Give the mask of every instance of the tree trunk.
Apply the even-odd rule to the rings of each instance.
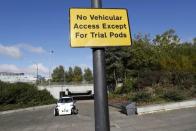
[[[114,74],[115,85],[115,89],[117,87],[118,81],[117,83],[116,73],[115,68],[113,74],[114,72],[113,76]]]

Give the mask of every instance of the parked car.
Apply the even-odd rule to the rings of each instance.
[[[67,97],[63,97],[58,100],[56,106],[54,110],[54,116],[63,115],[79,114],[78,113],[78,109],[76,107],[75,102],[72,97],[66,96]]]

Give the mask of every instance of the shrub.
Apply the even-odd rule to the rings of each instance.
[[[121,87],[116,87],[114,91],[114,94],[121,94],[122,92],[123,86],[119,86]]]
[[[121,93],[130,93],[128,92],[133,91],[134,87],[133,88],[134,82],[134,81],[130,79],[126,79],[128,80],[125,80],[121,89]]]
[[[192,86],[189,91],[190,91],[190,96],[193,96],[191,97],[196,98],[196,86]]]
[[[152,100],[152,96],[151,93],[150,93],[143,91],[139,91],[141,92],[137,92],[133,98],[133,101],[140,103],[143,102],[150,102]]]
[[[186,95],[185,94],[184,95],[182,91],[173,89],[174,90],[170,90],[166,91],[163,95],[163,98],[168,101],[180,101],[186,99]]]
[[[55,101],[55,100],[50,93],[46,90],[41,90],[41,91],[37,89],[38,88],[33,85],[24,83],[13,83],[15,84],[0,82],[0,104],[4,105],[13,104],[17,104],[23,106],[30,106],[46,104],[54,103]]]

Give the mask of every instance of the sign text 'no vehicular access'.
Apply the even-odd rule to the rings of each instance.
[[[119,46],[130,46],[131,44],[131,39],[129,23],[127,11],[126,9],[92,9],[84,8],[86,9],[80,8],[71,8],[70,11],[70,33],[71,47],[98,47]]]

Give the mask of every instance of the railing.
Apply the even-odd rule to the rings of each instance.
[[[38,82],[38,86],[48,86],[52,85],[50,86],[55,85],[63,85],[61,86],[66,85],[91,85],[94,83],[92,82],[69,82],[71,83],[63,82],[53,82],[47,83],[49,82],[44,83],[40,82],[39,84]]]

